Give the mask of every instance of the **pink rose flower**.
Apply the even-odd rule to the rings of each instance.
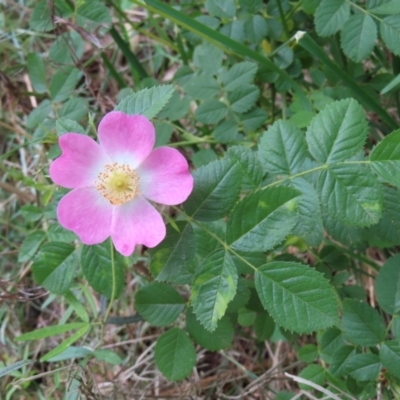
[[[57,216],[61,225],[77,234],[84,244],[91,245],[104,242],[110,235],[117,251],[126,256],[133,254],[136,244],[142,244],[148,247],[154,247],[164,239],[166,232],[165,224],[159,213],[148,200],[167,205],[176,205],[186,200],[193,188],[193,180],[186,160],[177,150],[167,147],[153,148],[155,141],[155,129],[151,122],[143,115],[128,115],[118,111],[114,111],[105,115],[98,127],[99,144],[88,136],[75,133],[64,133],[58,141],[63,154],[51,163],[50,170],[50,178],[57,184],[66,188],[73,189],[60,200],[57,210]]]

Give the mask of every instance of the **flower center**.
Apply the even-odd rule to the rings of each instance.
[[[140,193],[138,188],[139,184],[139,178],[135,170],[124,164],[113,163],[105,165],[104,170],[98,175],[98,179],[96,183],[96,189],[113,205],[121,205],[131,200]]]

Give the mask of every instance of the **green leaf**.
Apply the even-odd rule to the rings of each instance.
[[[278,324],[286,329],[300,333],[308,333],[335,325],[338,321],[338,306],[335,292],[323,275],[302,264],[290,262],[271,262],[260,267],[255,274],[255,286],[263,305]]]
[[[244,114],[240,115],[240,120],[243,126],[244,131],[247,133],[256,131],[261,126],[266,123],[267,119],[267,113],[262,109],[256,108]]]
[[[332,375],[336,377],[340,377],[347,374],[347,370],[349,363],[350,359],[355,355],[355,347],[347,345],[343,345],[336,350],[333,354],[329,369],[329,371]]]
[[[157,326],[166,326],[171,324],[178,318],[184,307],[185,301],[179,293],[173,287],[161,282],[153,282],[138,290],[135,295],[135,308],[144,319],[152,325]]]
[[[76,264],[76,255],[75,248],[68,244],[60,242],[51,242],[42,247],[32,266],[33,275],[37,283],[53,293],[62,294],[66,292],[70,287],[73,281]]]
[[[256,15],[251,15],[247,17],[244,23],[244,27],[245,37],[250,43],[258,44],[267,36],[268,30],[268,26],[266,21],[260,14],[254,14]]]
[[[213,132],[213,135],[218,142],[221,143],[227,143],[232,142],[238,140],[239,135],[238,132],[239,128],[238,124],[235,120],[231,119],[227,119],[222,122],[216,126]]]
[[[23,360],[16,362],[6,366],[0,369],[0,378],[4,376],[6,376],[10,374],[10,373],[19,369],[26,365],[32,364],[35,361],[31,360]]]
[[[107,23],[105,24],[111,23],[111,18],[110,13],[107,7],[100,1],[95,2],[93,0],[89,1],[86,1],[78,7],[77,12],[78,16],[82,17],[87,20],[98,24]]]
[[[86,326],[87,324],[83,322],[77,323],[72,323],[61,325],[54,326],[50,326],[43,328],[37,329],[33,331],[23,334],[15,338],[15,341],[28,341],[41,339],[58,335],[72,330],[79,329]]]
[[[108,349],[98,349],[93,352],[94,357],[99,360],[102,361],[106,362],[110,364],[117,365],[121,364],[123,361],[119,355],[113,351]]]
[[[256,64],[252,62],[246,61],[237,63],[231,68],[226,72],[225,72],[220,75],[220,79],[223,85],[225,90],[229,92],[234,90],[242,86],[252,82],[256,73],[258,68]]]
[[[192,155],[192,162],[195,167],[195,168],[199,168],[208,164],[214,161],[218,160],[218,157],[214,150],[210,149],[201,149]]]
[[[178,284],[190,283],[193,272],[191,264],[195,256],[196,244],[193,231],[191,225],[179,220],[177,224],[179,231],[178,233],[171,225],[168,225],[166,238],[151,252],[150,270],[153,276],[159,281],[166,281]]]
[[[235,4],[232,0],[206,0],[205,5],[207,11],[212,15],[216,17],[223,18],[234,18],[236,9]]]
[[[380,270],[376,282],[375,286],[377,298],[380,306],[387,313],[392,315],[400,312],[400,271],[399,267],[400,259],[400,255],[395,255],[388,259]]]
[[[26,127],[29,129],[35,129],[38,125],[42,123],[49,114],[52,108],[51,106],[51,102],[49,100],[45,99],[40,103],[38,107],[33,110],[32,111],[29,115],[26,123]]]
[[[299,349],[298,354],[299,360],[300,360],[307,363],[312,363],[318,356],[318,349],[316,345],[312,344],[307,344],[305,345]]]
[[[24,240],[20,248],[18,255],[18,262],[25,262],[31,259],[35,254],[46,237],[46,234],[42,231],[36,231],[30,233]]]
[[[333,355],[344,343],[342,332],[338,328],[334,327],[335,328],[329,328],[322,336],[319,341],[319,350],[321,359],[326,362],[330,364]]]
[[[315,16],[315,25],[318,35],[324,37],[332,35],[336,33],[343,25],[350,16],[350,7],[349,3],[345,0],[322,0],[316,11]]]
[[[184,204],[184,208],[185,212],[196,219],[203,221],[211,221],[219,219],[228,214],[238,198],[241,186],[240,169],[238,163],[230,159],[223,159],[211,163],[205,166],[200,168],[193,173],[194,181],[194,188],[188,199]]]
[[[397,378],[400,378],[400,371],[399,367],[400,363],[400,342],[397,340],[390,340],[382,344],[379,355],[382,364],[385,369],[392,375]]]
[[[193,98],[199,100],[206,100],[217,95],[221,91],[218,82],[211,76],[205,75],[201,75],[196,77],[186,82],[183,86],[184,90]]]
[[[201,323],[207,330],[214,331],[217,326],[218,320],[222,318],[227,308],[228,304],[233,298],[236,292],[238,277],[236,268],[231,256],[223,248],[214,252],[203,260],[197,271],[193,281],[192,287],[191,300],[194,312]]]
[[[126,97],[119,103],[115,109],[131,115],[135,114],[139,114],[143,115],[149,119],[151,119],[157,115],[166,105],[174,93],[175,88],[171,85],[161,85],[142,90]]]
[[[288,121],[280,120],[272,125],[261,137],[258,149],[258,156],[265,170],[275,175],[293,175],[304,169],[304,165],[308,157],[307,144],[305,140],[304,133],[297,127]]]
[[[269,340],[273,334],[275,329],[275,324],[273,320],[269,314],[265,312],[258,314],[254,322],[254,331],[258,340],[263,341]]]
[[[112,294],[113,278],[111,264],[110,242],[108,240],[99,245],[83,246],[81,254],[81,263],[83,272],[89,284],[99,293],[110,299]],[[114,251],[115,259],[115,298],[119,297],[123,290],[125,276],[123,258],[120,254]]]
[[[382,367],[379,357],[375,354],[368,353],[364,354],[357,354],[349,359],[346,365],[346,373],[351,375],[355,379],[359,381],[368,381],[372,382],[376,380]]]
[[[177,327],[169,330],[160,336],[155,347],[155,358],[157,366],[165,377],[172,381],[180,380],[190,375],[196,362],[196,355],[195,348],[185,332]]]
[[[56,122],[56,130],[58,135],[60,136],[65,133],[69,133],[72,132],[82,134],[86,134],[86,133],[83,127],[75,121],[71,119],[67,118],[59,118]]]
[[[228,101],[230,102],[230,106],[233,111],[237,113],[244,113],[253,107],[255,103],[259,96],[259,90],[257,86],[248,84],[249,85],[242,85],[234,90],[228,94]]]
[[[356,345],[365,346],[374,346],[379,344],[385,337],[385,327],[377,311],[371,307],[366,303],[351,299],[345,299],[343,303],[343,308],[342,325],[345,338]]]
[[[400,15],[392,15],[386,17],[381,21],[380,26],[380,33],[383,40],[389,49],[396,55],[400,56],[400,49],[398,45],[400,41]]]
[[[292,231],[293,235],[301,237],[310,245],[317,248],[320,245],[323,238],[323,231],[324,229],[321,211],[318,195],[314,188],[314,186],[302,178],[294,178],[291,182],[292,187],[302,193],[298,203],[298,220]]]
[[[400,74],[399,74],[388,83],[380,92],[382,95],[393,92],[396,89],[398,89],[398,85],[400,84]]]
[[[386,181],[400,188],[400,129],[399,129],[386,136],[373,150],[370,156],[370,164],[373,170],[382,178]]]
[[[72,30],[67,32],[66,32],[61,35],[56,37],[56,39],[51,46],[49,50],[49,57],[53,62],[64,65],[70,65],[75,63],[82,57],[84,50],[84,42],[81,36],[76,31]]]
[[[361,62],[371,54],[377,38],[377,27],[372,17],[365,13],[360,13],[352,16],[346,21],[341,32],[341,45],[344,52],[349,58],[356,62]]]
[[[362,107],[354,99],[346,99],[328,104],[312,121],[307,131],[306,136],[310,152],[317,161],[324,163],[333,163],[347,160],[357,153],[363,147],[368,131],[367,125]]]
[[[34,90],[38,93],[46,93],[47,89],[46,75],[46,71],[43,59],[39,54],[35,53],[29,53],[27,57],[27,64],[29,76],[31,80]]]
[[[65,351],[71,344],[75,342],[79,339],[89,330],[90,326],[91,325],[87,324],[81,328],[67,339],[62,342],[62,343],[52,350],[44,355],[40,360],[42,362],[48,361],[48,360]]]
[[[223,55],[223,51],[217,47],[213,44],[208,42],[203,42],[202,44],[197,46],[194,51],[193,56],[193,62],[195,66],[201,69],[205,72],[209,74],[216,74],[220,68],[222,64]]]
[[[30,28],[35,31],[49,31],[54,29],[54,26],[51,20],[50,12],[50,8],[47,0],[42,0],[37,3],[33,9],[29,22]]]
[[[218,325],[214,331],[210,332],[203,327],[196,317],[192,310],[193,309],[188,309],[186,316],[186,328],[189,334],[193,339],[193,340],[204,348],[211,351],[216,351],[228,348],[232,342],[234,334],[234,328],[228,316],[224,316],[218,323]]]
[[[400,13],[400,3],[396,0],[367,0],[367,9],[368,9],[370,13],[377,15],[383,15],[396,14]]]
[[[43,215],[42,209],[40,207],[32,205],[23,205],[20,210],[22,215],[26,221],[30,222],[34,222],[39,220]]]
[[[202,123],[207,124],[216,124],[224,118],[227,114],[228,110],[227,105],[215,99],[210,100],[206,101],[199,105],[195,112],[195,116],[196,120]]]
[[[59,117],[73,120],[80,120],[84,118],[87,114],[89,109],[89,105],[87,100],[83,98],[80,97],[76,98],[72,98],[64,103],[62,107],[59,112]]]
[[[298,192],[290,188],[278,187],[251,193],[238,203],[232,212],[228,222],[226,238],[229,245],[236,250],[250,251],[254,252],[259,251],[266,251],[273,248],[283,240],[291,230],[296,222],[296,209]]]
[[[87,323],[89,323],[89,316],[84,305],[79,301],[71,291],[67,291],[64,295],[65,298],[68,303],[74,310],[81,320]]]
[[[76,358],[83,358],[89,356],[93,354],[92,350],[86,347],[76,346],[71,346],[57,355],[47,360],[47,361],[52,362],[57,362],[66,360],[70,360]]]
[[[302,378],[321,386],[325,383],[325,369],[320,365],[315,364],[311,364],[302,369],[299,375]],[[299,387],[304,390],[310,390],[311,388],[310,386],[304,383],[299,383]]]
[[[382,213],[382,187],[376,180],[369,170],[361,165],[353,164],[338,164],[331,166],[320,174],[317,185],[317,192],[319,192],[322,207],[327,213],[347,226],[356,226],[363,227],[378,223]]]
[[[261,0],[239,0],[239,4],[242,10],[246,11],[250,13],[255,13],[259,11],[262,7],[263,5],[263,1]]]
[[[321,1],[322,0],[303,0],[302,3],[303,9],[305,13],[310,14],[314,14],[317,8]]]
[[[56,72],[52,77],[49,88],[51,98],[53,102],[61,102],[65,100],[69,97],[71,93],[76,87],[82,75],[81,71],[75,68],[63,68]]]
[[[242,177],[242,184],[244,190],[250,190],[258,188],[262,180],[263,176],[263,172],[261,164],[255,152],[252,150],[243,146],[234,146],[229,148],[227,154],[226,152],[227,157],[237,161],[239,166]]]

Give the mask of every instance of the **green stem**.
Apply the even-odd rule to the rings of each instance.
[[[290,33],[288,27],[284,12],[282,7],[281,0],[277,0],[277,3],[279,11],[280,16],[285,33],[287,38],[291,37],[290,36]]]
[[[111,263],[112,281],[112,288],[111,297],[109,301],[109,304],[103,319],[103,326],[105,325],[111,310],[115,298],[116,288],[116,269],[115,265],[114,248],[112,241],[110,240]]]

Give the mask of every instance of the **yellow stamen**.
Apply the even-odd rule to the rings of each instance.
[[[131,200],[135,197],[140,194],[139,189],[139,178],[135,170],[124,164],[113,163],[105,165],[104,170],[98,175],[98,179],[96,183],[96,189],[113,205],[121,205]]]

